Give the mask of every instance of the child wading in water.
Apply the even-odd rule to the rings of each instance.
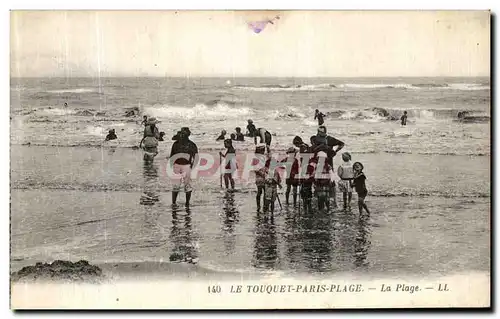
[[[264,195],[264,202],[265,200],[265,194],[264,194],[267,171],[269,168],[272,160],[268,156],[264,156],[266,149],[265,145],[258,145],[255,150],[256,156],[260,155],[266,157],[266,161],[265,166],[255,171],[255,183],[257,187],[256,204],[257,202],[257,211],[259,212],[261,208],[261,196]],[[257,163],[253,163],[254,165]]]
[[[351,163],[351,155],[347,152],[342,154],[343,163],[339,166],[337,171],[340,178],[339,186],[339,190],[343,193],[344,210],[351,209],[352,191],[351,183],[354,177],[354,172],[353,167]]]
[[[363,167],[362,163],[356,161],[353,165],[354,174],[353,185],[358,195],[358,204],[360,215],[362,214],[362,209],[364,208],[369,215],[370,213],[365,202],[365,199],[367,195],[367,190],[365,182],[366,178],[366,177],[363,172]]]
[[[232,174],[235,168],[235,163],[234,165],[232,164],[235,159],[236,155],[236,152],[232,144],[232,140],[231,139],[227,139],[225,140],[224,141],[224,146],[227,150],[225,154],[222,154],[222,152],[220,152],[220,156],[225,158],[225,171],[224,176],[223,174],[226,189],[229,189],[229,182],[231,185],[231,189],[234,190],[235,184]],[[230,172],[226,171],[230,170]]]
[[[265,180],[264,193],[264,212],[268,212],[270,207],[271,214],[273,213],[276,199],[278,195],[277,190],[278,187],[281,188],[281,178],[279,174],[277,169],[268,172],[268,176]]]

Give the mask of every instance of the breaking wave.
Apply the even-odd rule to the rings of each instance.
[[[101,137],[106,135],[107,132],[105,128],[104,127],[88,126],[87,125],[86,130],[88,134]]]
[[[232,107],[224,103],[217,103],[213,105],[199,104],[193,107],[172,106],[166,105],[158,107],[145,107],[144,112],[147,115],[159,118],[172,119],[172,118],[179,119],[191,119],[210,120],[219,119],[221,120],[231,118],[236,118],[252,114],[252,109],[245,107]]]
[[[96,114],[96,111],[92,109],[71,109],[53,108],[49,107],[49,108],[38,109],[30,111],[25,111],[23,115],[27,115],[35,113],[35,115],[42,116],[64,116],[68,115],[83,116],[94,116],[98,114],[102,114],[102,112],[97,112]]]
[[[78,110],[71,109],[51,108],[47,108],[38,110],[34,111],[38,114],[43,115],[62,116],[67,115],[76,115],[77,111]]]
[[[398,121],[402,116],[404,111],[407,111],[408,118],[412,119],[435,120],[454,120],[464,122],[473,122],[478,123],[490,121],[490,115],[486,113],[475,110],[439,109],[398,109],[388,108],[374,107],[369,109],[359,110],[338,110],[326,113],[329,118],[343,120],[361,120],[384,121]]]
[[[308,116],[302,112],[302,111],[295,107],[289,106],[288,106],[281,110],[276,110],[274,111],[274,115],[275,119],[292,119],[303,118],[307,118]]]
[[[67,89],[53,90],[49,90],[45,92],[57,94],[72,93],[86,93],[97,92],[99,91],[95,88],[77,88],[73,89]]]
[[[240,85],[231,87],[234,89],[254,91],[267,92],[292,91],[318,91],[341,90],[349,89],[360,90],[394,89],[421,90],[455,90],[466,91],[489,90],[491,86],[479,83],[415,83],[392,83],[388,84],[380,83],[321,83],[323,84],[303,85],[273,85],[251,86]]]

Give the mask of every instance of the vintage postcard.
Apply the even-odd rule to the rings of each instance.
[[[490,307],[491,224],[490,137],[491,114],[490,45],[491,11],[10,11],[10,126],[11,244],[10,267],[11,309],[348,309],[359,308]]]

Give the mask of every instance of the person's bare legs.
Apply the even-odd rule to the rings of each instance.
[[[293,186],[293,200],[294,208],[297,204],[297,186]]]
[[[362,215],[363,203],[364,205],[363,200],[360,196],[360,198],[358,198],[358,203],[359,213],[360,217]]]
[[[271,213],[274,213],[275,205],[275,198],[274,194],[271,198],[270,205],[270,209]]]
[[[176,205],[176,201],[178,196],[178,191],[173,191],[172,194],[172,205]]]
[[[260,211],[261,207],[261,203],[260,199],[263,192],[263,186],[257,186],[257,193],[256,198],[257,206],[257,210]]]
[[[365,210],[368,215],[370,215],[370,211],[369,211],[367,206],[365,202],[365,198],[363,198],[362,201],[362,206]]]
[[[333,199],[333,207],[336,208],[337,208],[336,192],[336,188],[335,183],[332,182],[330,185],[330,190],[329,188],[330,195]]]
[[[286,205],[290,204],[289,203],[289,197],[291,189],[291,185],[287,184],[286,193],[285,192]]]
[[[188,207],[189,207],[190,203],[190,202],[192,191],[188,191],[190,192],[186,192],[186,201],[185,206]]]
[[[358,200],[358,204],[360,215],[362,214],[362,210],[365,209],[367,214],[370,215],[370,211],[369,211],[367,206],[365,202],[365,197],[359,197]]]

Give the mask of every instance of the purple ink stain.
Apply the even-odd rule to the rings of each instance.
[[[264,29],[267,25],[269,23],[274,25],[273,21],[274,19],[279,20],[280,18],[281,17],[277,16],[275,18],[271,20],[263,21],[249,22],[248,24],[249,28],[253,30],[257,34],[264,30]]]
[[[248,23],[249,28],[253,30],[256,33],[260,33],[266,26],[270,21],[258,21],[256,22],[252,22]]]

